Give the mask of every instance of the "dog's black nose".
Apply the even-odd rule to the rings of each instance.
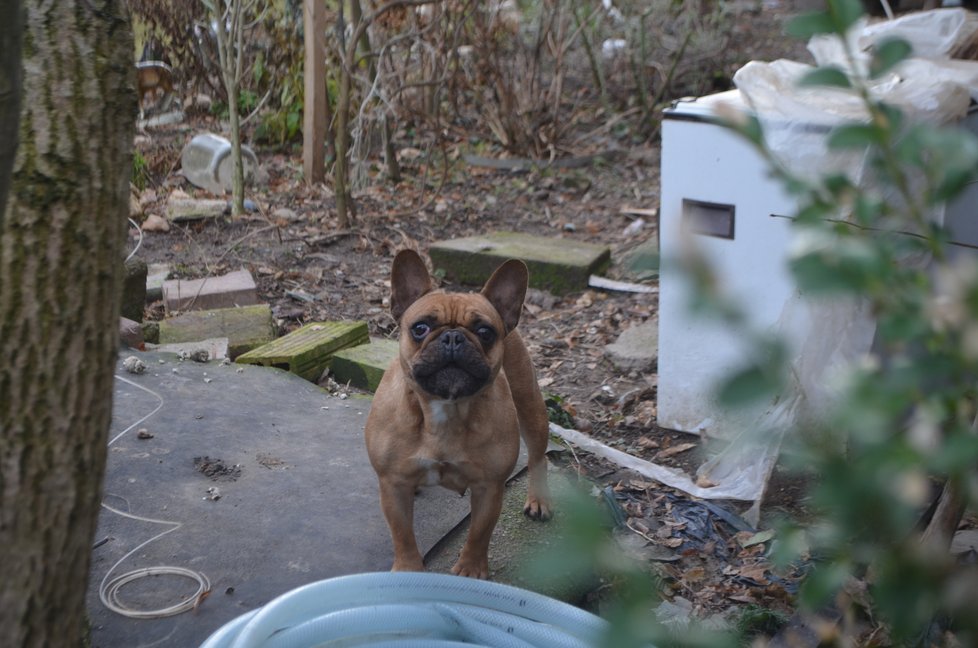
[[[450,357],[454,358],[458,354],[465,344],[465,336],[461,331],[455,330],[448,330],[440,336],[440,341],[444,348],[445,353]]]

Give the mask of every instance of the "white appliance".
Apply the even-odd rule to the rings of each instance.
[[[738,414],[736,420],[715,402],[715,387],[747,358],[748,348],[744,338],[717,321],[697,318],[688,309],[695,293],[689,279],[669,262],[689,253],[689,243],[694,244],[715,270],[723,291],[743,307],[753,330],[776,330],[786,337],[792,353],[800,349],[813,329],[786,316],[786,307],[796,293],[786,262],[792,235],[790,216],[796,212],[796,203],[770,174],[762,157],[742,138],[714,122],[715,111],[720,101],[745,110],[739,91],[732,91],[680,102],[665,112],[662,127],[660,246],[663,265],[659,292],[658,423],[663,428],[729,438],[741,431],[735,428],[758,418],[764,408]],[[978,185],[973,185],[946,210],[945,220],[958,244],[954,251],[973,254],[978,241]],[[791,136],[824,138],[829,128],[809,125]],[[971,112],[964,124],[978,133],[978,114]]]

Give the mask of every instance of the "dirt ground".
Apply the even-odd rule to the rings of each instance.
[[[622,212],[625,207],[656,209],[659,197],[659,153],[657,139],[635,140],[636,125],[625,121],[622,129],[605,129],[606,116],[594,109],[578,120],[574,156],[615,152],[596,164],[579,168],[518,172],[466,164],[467,140],[461,137],[428,164],[423,151],[402,131],[396,138],[405,180],[394,186],[379,179],[355,194],[357,216],[354,227],[342,230],[337,224],[334,195],[325,186],[308,187],[302,179],[301,156],[297,149],[255,149],[268,176],[267,184],[247,193],[260,209],[239,219],[224,218],[171,226],[170,232],[146,232],[139,256],[149,262],[169,262],[178,278],[194,278],[248,268],[257,280],[261,299],[271,304],[282,333],[309,321],[328,319],[365,319],[373,336],[392,337],[395,324],[388,312],[390,261],[397,250],[408,246],[424,252],[434,241],[504,230],[604,244],[612,248],[611,278],[620,277],[622,255],[657,234],[654,218],[636,233],[624,233],[637,217]],[[533,356],[544,391],[559,397],[575,428],[632,455],[691,470],[703,459],[696,437],[659,429],[656,425],[656,372],[621,372],[606,359],[603,348],[624,330],[656,316],[657,296],[590,290],[561,297],[532,291],[520,327]],[[686,499],[584,455],[559,460],[567,469],[578,471],[610,489],[634,534],[672,551],[677,558],[655,562],[669,593],[689,599],[701,616],[736,605],[758,604],[789,610],[790,578],[772,573],[764,558],[764,544],[744,544],[748,537],[699,506],[693,514]],[[166,200],[176,189],[201,198],[209,195],[192,187],[178,172],[181,147],[197,132],[222,130],[213,116],[191,111],[185,124],[145,131],[135,144],[149,166],[149,186],[135,196],[143,216],[164,213]],[[808,59],[803,46],[781,35],[781,25],[794,8],[781,2],[767,1],[738,9],[734,43],[741,60]],[[789,510],[797,504],[798,483],[776,475],[769,508]],[[694,517],[707,527],[699,540],[689,535]],[[664,458],[663,451],[688,442],[693,447]],[[163,317],[161,305],[149,308],[150,319]],[[368,170],[379,177],[379,163]]]

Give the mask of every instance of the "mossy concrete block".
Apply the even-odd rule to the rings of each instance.
[[[232,358],[269,342],[275,339],[275,330],[270,307],[266,303],[249,306],[189,312],[182,315],[161,321],[159,327],[159,343],[163,344],[199,341],[214,338],[226,337],[229,341],[228,353]]]
[[[147,264],[140,259],[132,258],[125,262],[125,275],[121,308],[121,316],[136,322],[142,322],[146,300],[146,285],[148,269]]]
[[[341,350],[335,353],[330,363],[330,371],[337,382],[341,384],[348,384],[367,391],[375,392],[386,370],[397,356],[399,346],[397,340],[381,339],[372,339],[370,343]]]
[[[282,368],[311,381],[316,381],[328,365],[333,355],[339,350],[368,342],[368,328],[366,322],[333,321],[310,323],[282,337],[242,355],[235,360],[239,363],[257,364]]]
[[[435,243],[428,250],[435,268],[444,270],[447,276],[464,284],[482,285],[503,261],[514,258],[524,261],[528,266],[530,287],[549,291],[555,294],[563,294],[587,289],[590,274],[600,274],[610,264],[610,248],[604,246],[564,239],[534,236],[510,232],[498,232],[487,235],[457,239]]]

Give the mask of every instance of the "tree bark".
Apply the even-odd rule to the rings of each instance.
[[[134,87],[133,42],[124,0],[24,0],[23,97],[17,150],[7,207],[0,228],[0,545],[0,643],[8,646],[37,647],[79,646],[83,634],[85,593],[105,463],[118,335],[118,322],[136,102]]]
[[[20,100],[22,89],[21,41],[22,37],[22,6],[20,0],[8,0],[0,4],[0,228],[3,224],[3,218],[10,182],[10,177],[17,146],[17,133],[19,122]]]

